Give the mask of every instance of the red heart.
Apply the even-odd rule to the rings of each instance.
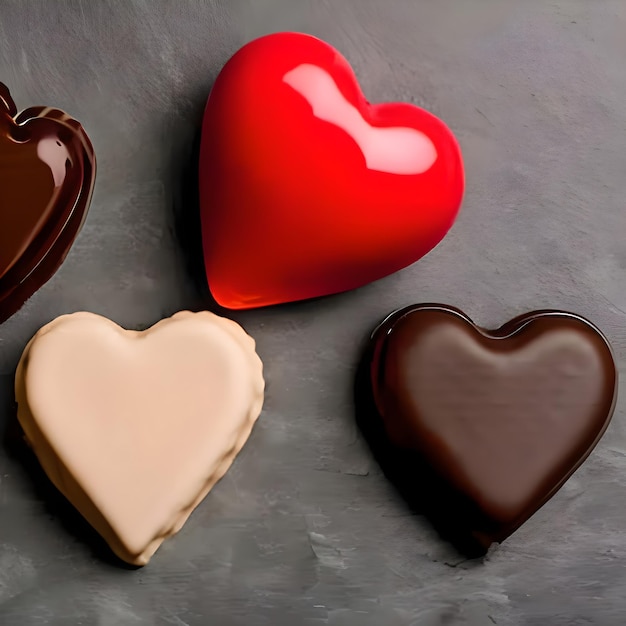
[[[209,97],[204,115],[200,159],[200,194],[205,265],[209,286],[218,304],[231,309],[244,309],[312,298],[349,290],[386,276],[418,260],[440,242],[454,222],[462,200],[465,182],[460,148],[448,127],[431,113],[407,103],[368,104],[347,61],[332,46],[311,36],[295,33],[267,35],[246,45],[231,58],[219,75]]]

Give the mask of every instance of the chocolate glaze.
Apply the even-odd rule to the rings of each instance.
[[[609,342],[594,325],[575,314],[557,311],[536,311],[516,318],[495,331],[479,328],[461,311],[444,305],[428,304],[412,306],[392,314],[374,331],[357,379],[357,405],[359,422],[383,468],[411,504],[429,516],[442,535],[471,557],[484,553],[493,542],[502,542],[552,497],[592,451],[608,425],[614,409],[617,390],[617,372]]]
[[[95,157],[92,145],[81,125],[61,111],[44,107],[32,107],[19,114],[6,86],[0,83],[0,323],[16,312],[29,297],[52,277],[65,258],[85,218],[91,198],[95,179]]]

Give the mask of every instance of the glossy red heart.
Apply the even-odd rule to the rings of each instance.
[[[297,33],[280,33],[263,37],[244,46],[226,63],[211,91],[204,114],[200,159],[200,198],[206,275],[213,295],[219,305],[233,309],[245,309],[317,297],[354,289],[410,265],[436,246],[452,226],[461,204],[464,188],[463,162],[457,141],[445,123],[425,110],[406,103],[370,104],[364,97],[349,63],[330,45],[311,36]]]

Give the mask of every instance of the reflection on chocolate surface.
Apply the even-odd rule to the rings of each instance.
[[[444,305],[415,305],[392,314],[373,333],[356,389],[360,424],[386,472],[412,504],[428,515],[443,535],[472,557],[485,552],[493,542],[502,542],[551,498],[593,450],[609,423],[616,402],[617,374],[610,345],[597,328],[579,316],[559,311],[539,311],[520,316],[493,332],[478,327],[462,312]]]
[[[16,312],[29,297],[52,277],[65,258],[83,222],[89,206],[95,178],[95,158],[93,148],[81,125],[61,111],[45,107],[32,107],[19,114],[6,86],[0,83],[0,323]]]

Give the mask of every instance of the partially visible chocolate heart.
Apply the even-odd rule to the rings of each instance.
[[[82,225],[89,206],[95,180],[95,158],[92,145],[81,125],[62,111],[46,107],[32,107],[19,114],[6,86],[0,82],[0,322],[5,320],[19,309],[28,298],[52,277],[65,258]]]
[[[479,328],[462,311],[443,305],[425,304],[408,307],[389,316],[373,333],[359,383],[367,383],[367,397],[358,396],[361,424],[385,470],[413,504],[419,504],[445,536],[472,557],[485,552],[493,542],[502,542],[551,498],[589,455],[608,426],[616,402],[617,372],[609,342],[595,326],[575,314],[557,311],[537,311],[518,317],[494,331]]]

